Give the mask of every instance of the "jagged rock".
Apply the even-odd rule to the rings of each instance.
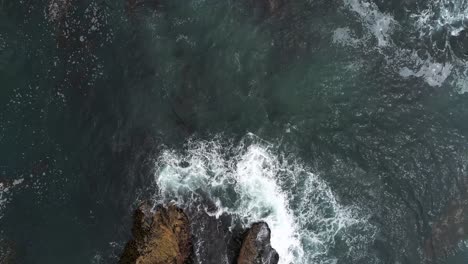
[[[150,203],[144,202],[136,211],[134,217],[134,224],[132,229],[133,239],[127,243],[119,263],[124,264],[138,263],[139,264],[183,264],[189,262],[192,251],[192,247],[190,225],[188,218],[182,210],[173,205],[167,207],[158,206],[154,212]]]
[[[209,264],[229,263],[230,264],[236,263],[242,244],[242,240],[245,230],[242,225],[235,222],[231,215],[227,214],[215,215],[218,209],[215,204],[208,200],[204,200],[201,202],[195,202],[184,211],[189,215],[191,220],[192,234],[194,249],[198,263]]]
[[[263,222],[253,224],[251,228],[247,232],[242,244],[241,250],[236,264],[277,264],[279,260],[279,256],[275,249],[272,248],[270,242],[271,232],[267,224]]]

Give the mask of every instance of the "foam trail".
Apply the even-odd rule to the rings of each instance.
[[[458,36],[468,25],[468,1],[464,0],[442,0],[440,1],[429,1],[428,7],[420,12],[416,13],[411,16],[415,20],[417,28],[420,30],[420,36],[431,34],[434,32],[446,29],[448,30],[452,36]]]
[[[250,147],[246,153],[239,160],[236,167],[236,178],[238,183],[237,188],[241,196],[239,207],[234,212],[243,215],[247,215],[251,219],[261,219],[272,225],[273,233],[271,242],[273,246],[283,258],[282,263],[293,263],[293,252],[301,254],[300,249],[300,243],[296,234],[297,228],[292,215],[288,207],[287,198],[275,181],[276,160],[275,162],[266,150],[254,145]]]
[[[238,144],[225,143],[221,140],[189,142],[184,154],[169,150],[163,152],[157,163],[156,181],[159,188],[159,197],[163,200],[174,200],[186,204],[200,195],[200,189],[217,206],[218,211],[212,215],[229,214],[246,227],[254,222],[262,220],[268,223],[272,231],[271,244],[280,254],[280,264],[332,263],[335,259],[328,254],[335,242],[335,237],[353,225],[369,226],[365,220],[355,216],[350,208],[341,207],[337,202],[330,188],[314,174],[310,172],[302,165],[275,153],[274,146],[259,139],[255,135],[250,134]],[[368,233],[367,239],[371,239],[372,234]]]
[[[428,84],[432,86],[442,86],[452,74],[454,79],[468,79],[465,71],[467,64],[463,58],[458,58],[454,53],[450,43],[450,39],[439,32],[447,31],[450,36],[457,36],[464,30],[468,29],[468,0],[455,1],[445,0],[428,2],[425,8],[409,16],[413,26],[404,30],[408,38],[408,43],[417,42],[429,43],[433,46],[423,52],[417,44],[413,49],[407,46],[402,47],[391,39],[395,30],[401,27],[391,14],[382,12],[375,3],[369,0],[344,0],[344,5],[362,25],[364,30],[364,36],[359,39],[353,38],[354,32],[348,29],[339,28],[334,31],[333,40],[335,44],[357,48],[364,47],[366,52],[372,51],[380,53],[386,59],[388,66],[405,78],[412,76],[421,78]],[[450,82],[461,91],[462,84]],[[372,43],[376,40],[377,44],[370,48]],[[437,33],[438,37],[432,38]]]
[[[0,180],[0,219],[3,218],[3,212],[5,209],[8,203],[11,201],[12,197],[12,191],[24,182],[24,178],[20,178],[12,181],[11,183],[7,182],[1,182]]]
[[[377,6],[372,2],[367,1],[363,0],[346,0],[346,4],[350,9],[352,11],[359,15],[361,21],[369,31],[376,39],[378,47],[383,47],[387,46],[392,45],[392,41],[390,35],[393,31],[394,27],[397,23],[391,15],[383,13],[379,11]]]

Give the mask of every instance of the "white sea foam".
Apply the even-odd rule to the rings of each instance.
[[[254,222],[262,220],[268,223],[272,231],[271,244],[280,254],[280,263],[286,264],[317,263],[331,263],[336,260],[327,254],[335,244],[335,237],[342,233],[346,233],[348,227],[355,226],[370,227],[366,219],[355,215],[355,209],[341,206],[337,201],[328,185],[303,165],[295,161],[295,157],[287,158],[276,153],[273,145],[265,142],[250,134],[238,144],[227,144],[221,140],[189,142],[185,153],[167,150],[162,153],[157,163],[156,179],[159,189],[159,199],[172,199],[182,203],[188,203],[202,191],[218,206],[217,216],[226,213],[231,215],[246,226]],[[365,240],[371,239],[373,232],[368,232],[359,243],[365,244]]]
[[[18,178],[20,179],[14,179],[12,183],[2,182],[0,180],[0,219],[3,218],[3,212],[5,209],[8,203],[11,201],[12,197],[12,192],[17,186],[22,184],[24,180],[23,178]]]
[[[379,47],[384,47],[392,44],[391,36],[390,36],[393,31],[394,27],[398,24],[391,15],[379,11],[378,7],[373,2],[364,0],[345,0],[345,2],[350,9],[352,11],[359,15],[361,21],[369,31],[375,38]]]
[[[403,66],[400,70],[399,74],[403,77],[415,76],[416,77],[422,77],[429,85],[434,86],[441,86],[448,77],[452,72],[454,66],[450,63],[441,63],[435,62],[430,55],[428,59],[423,60],[418,56],[416,52],[412,52],[405,58],[410,58],[412,66],[408,62],[407,66]]]
[[[394,29],[400,25],[391,14],[382,12],[375,3],[369,0],[344,0],[345,6],[350,12],[356,16],[363,26],[364,34],[360,39],[348,37],[355,35],[353,31],[339,28],[334,32],[333,40],[335,44],[356,47],[364,47],[368,51],[380,52],[386,60],[390,68],[394,68],[403,78],[412,76],[421,78],[432,86],[442,86],[451,75],[456,79],[468,79],[464,71],[467,65],[465,61],[454,56],[447,38],[445,49],[434,48],[435,54],[424,53],[424,59],[417,53],[422,50],[411,50],[406,47],[400,47],[391,40]],[[448,30],[452,36],[457,36],[464,29],[468,28],[468,1],[464,0],[453,1],[449,0],[429,1],[427,7],[409,16],[413,21],[413,28],[404,29],[416,40],[432,42],[431,35],[442,30]],[[460,87],[460,82],[453,84],[460,91],[466,90],[466,86]],[[375,46],[370,45],[372,41],[378,41]]]
[[[333,43],[343,45],[349,45],[355,47],[357,47],[361,42],[360,40],[354,37],[351,31],[348,27],[344,27],[342,28],[337,28],[333,33]]]
[[[416,26],[419,30],[421,36],[427,35],[437,31],[447,29],[452,36],[458,36],[462,30],[464,30],[468,25],[468,1],[464,0],[440,0],[436,1],[428,1],[427,7],[421,11],[413,14],[411,16],[415,21]]]
[[[440,0],[438,1],[428,1],[427,7],[421,11],[413,14],[411,16],[414,21],[416,31],[419,32],[419,38],[430,37],[434,34],[443,31],[447,31],[451,37],[459,36],[463,30],[468,30],[468,0]],[[452,77],[450,83],[459,93],[464,93],[468,91],[468,73],[467,71],[468,63],[466,59],[458,58],[454,53],[449,43],[449,39],[447,37],[445,46],[442,51],[450,58],[450,68],[447,72],[447,78],[451,73]]]

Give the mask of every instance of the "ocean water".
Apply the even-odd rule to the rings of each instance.
[[[130,233],[132,211],[142,200],[177,203],[190,214],[195,238],[194,263],[233,263],[232,233],[257,221],[267,221],[272,231],[272,246],[279,252],[281,264],[386,263],[398,264],[429,263],[467,263],[468,185],[468,0],[299,0],[295,1],[139,0],[2,0],[0,10],[0,263],[116,263]],[[7,252],[13,252],[13,260],[6,262]]]

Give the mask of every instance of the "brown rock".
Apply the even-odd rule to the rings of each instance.
[[[277,252],[271,247],[270,240],[271,236],[271,232],[267,224],[263,222],[253,224],[251,228],[247,232],[242,244],[241,250],[236,264],[277,264],[279,260],[279,256]]]
[[[184,264],[189,262],[192,250],[191,235],[190,226],[188,218],[182,210],[173,205],[169,205],[168,207],[158,206],[153,213],[151,203],[145,202],[136,211],[134,217],[134,224],[132,229],[133,239],[127,243],[119,263],[124,264],[138,263],[139,264]]]

